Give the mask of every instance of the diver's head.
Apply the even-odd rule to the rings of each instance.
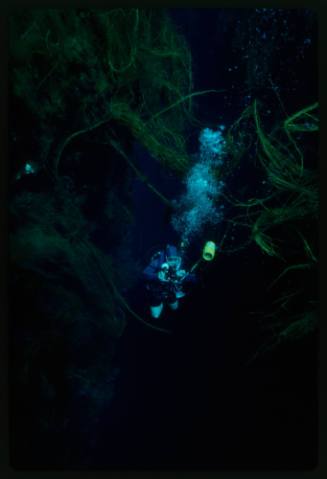
[[[169,244],[166,247],[165,254],[166,262],[169,266],[169,267],[172,271],[176,271],[180,268],[182,261],[182,259],[179,251],[177,247]]]

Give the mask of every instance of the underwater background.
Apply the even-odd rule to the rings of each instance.
[[[317,463],[318,413],[317,395],[318,343],[318,147],[317,14],[311,9],[119,9],[17,10],[9,18],[9,164],[10,284],[9,307],[10,351],[10,449],[12,466],[18,469],[202,468],[219,469],[313,469]],[[218,250],[213,261],[199,263],[197,284],[191,287],[177,311],[165,310],[160,320],[151,319],[142,273],[154,253],[168,244],[178,244],[183,239],[189,242],[185,258],[188,269],[200,258],[205,241],[214,241]]]

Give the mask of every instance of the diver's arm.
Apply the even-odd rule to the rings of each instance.
[[[143,272],[143,276],[144,276],[146,280],[154,282],[165,282],[168,280],[165,278],[165,274],[162,269],[162,265],[160,260],[159,259],[155,259],[147,266]]]
[[[154,281],[158,280],[158,273],[156,267],[155,269],[151,263],[149,266],[147,266],[143,272],[143,275],[146,280],[150,281]]]
[[[195,274],[193,273],[188,272],[184,270],[179,270],[177,273],[177,280],[182,283],[186,282],[187,283],[195,283],[197,282],[197,278]]]

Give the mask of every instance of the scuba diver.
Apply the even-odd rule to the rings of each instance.
[[[191,272],[187,272],[182,267],[182,256],[181,251],[178,251],[177,247],[169,244],[163,250],[159,251],[152,256],[150,263],[143,271],[143,276],[147,282],[146,286],[149,296],[151,318],[158,319],[166,302],[172,310],[176,310],[179,305],[179,299],[185,296],[185,292],[183,289],[183,283],[192,283],[196,282],[196,276]]]

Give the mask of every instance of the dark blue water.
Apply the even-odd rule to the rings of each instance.
[[[286,351],[279,351],[277,357],[266,356],[250,368],[245,365],[258,339],[248,312],[253,305],[259,306],[261,290],[256,283],[248,284],[248,265],[238,265],[239,276],[236,286],[232,263],[229,275],[227,265],[221,260],[222,273],[206,277],[204,289],[195,291],[183,304],[179,312],[167,314],[163,323],[173,332],[170,336],[152,331],[131,320],[121,341],[118,356],[121,374],[115,398],[103,423],[96,454],[96,462],[99,466],[136,467],[212,467],[275,467],[310,466],[314,456],[315,440],[315,358],[314,341],[310,340],[297,346],[288,346]],[[307,354],[301,360],[301,350]]]
[[[170,222],[171,214],[169,207],[139,179],[135,177],[132,187],[133,209],[134,216],[131,234],[134,239],[132,246],[135,258],[145,261],[149,261],[149,253],[159,249],[168,242],[178,243],[178,236],[171,226]],[[139,170],[143,172],[151,183],[170,201],[178,197],[183,190],[183,186],[181,180],[172,173],[162,168],[159,163],[151,158],[146,150],[139,145],[135,143],[132,158]]]
[[[251,314],[255,311],[267,309],[266,280],[276,269],[274,262],[262,256],[255,246],[234,256],[218,255],[214,266],[201,272],[201,282],[182,303],[179,311],[166,311],[159,325],[171,331],[170,335],[150,330],[131,317],[118,347],[117,358],[121,371],[115,398],[104,419],[99,433],[94,463],[100,466],[134,467],[269,468],[311,467],[315,462],[316,446],[316,343],[313,337],[280,349],[277,355],[269,354],[250,366],[246,363],[260,343],[260,334]],[[175,10],[169,11],[180,32],[186,36],[192,50],[195,89],[226,89],[226,93],[199,96],[199,113],[208,125],[229,124],[237,118],[249,99],[245,85],[246,71],[240,57],[248,53],[230,43],[236,29],[244,29],[249,19],[248,10]],[[148,258],[147,252],[177,239],[170,225],[166,206],[137,178],[133,184],[133,200],[135,219],[133,231],[135,258]],[[180,180],[162,169],[141,147],[134,145],[133,160],[160,191],[169,198],[176,198],[184,188]],[[316,95],[315,77],[305,74],[304,62],[299,65],[295,60],[289,69],[301,69],[301,80],[289,85],[289,71],[277,69],[273,72],[282,92],[288,90],[288,109],[299,108],[298,95],[301,90],[307,103]],[[130,303],[143,318],[149,318],[143,290],[140,282],[128,295]],[[298,40],[299,52],[310,27],[305,28],[305,16],[285,14],[289,36],[294,35],[294,24],[303,28]],[[242,177],[233,176],[229,187],[256,180],[242,170]],[[286,41],[280,48],[285,60],[289,55]],[[306,64],[314,69],[315,59],[305,57]],[[264,85],[259,85],[255,93],[264,96]],[[195,251],[201,252],[203,237],[195,246]],[[272,95],[268,91],[267,102]],[[196,139],[196,131],[190,133]]]
[[[253,312],[270,310],[267,283],[280,272],[280,265],[270,258],[262,255],[255,245],[231,256],[219,251],[214,262],[201,270],[198,283],[181,302],[179,311],[165,311],[157,325],[167,330],[169,334],[152,330],[126,312],[127,325],[123,336],[117,341],[115,360],[118,373],[114,393],[96,427],[90,427],[89,437],[77,438],[71,448],[76,458],[65,457],[66,464],[76,463],[95,468],[263,468],[309,468],[316,463],[316,337],[311,336],[297,343],[290,343],[248,365],[248,361],[262,342],[260,326],[253,319]],[[178,30],[184,35],[191,49],[193,59],[194,91],[214,89],[223,91],[197,97],[195,111],[203,126],[214,128],[222,124],[227,128],[235,121],[246,106],[257,96],[269,107],[277,102],[269,83],[260,83],[259,75],[251,90],[245,55],[257,55],[245,41],[253,10],[170,9],[169,13]],[[269,20],[255,23],[253,35],[271,35],[273,22],[286,22],[271,69],[271,78],[278,86],[287,111],[292,112],[317,100],[317,83],[315,49],[315,25],[310,15],[293,12],[277,13]],[[172,211],[136,176],[131,183],[131,210],[134,218],[128,231],[131,267],[139,264],[139,278],[134,286],[122,291],[130,305],[145,321],[151,321],[141,275],[152,253],[167,243],[177,243],[179,239],[170,223]],[[101,211],[107,186],[99,181],[103,168],[109,168],[105,152],[90,145],[82,148],[86,155],[104,158],[97,171],[89,171],[89,165],[85,164],[84,179],[93,174],[98,187],[86,213],[98,227],[94,239],[99,247],[109,254],[117,247],[117,238],[113,238],[110,231],[101,228]],[[178,198],[184,187],[181,179],[161,166],[139,144],[133,143],[130,149],[130,158],[155,187],[170,200]],[[257,185],[257,178],[243,168],[229,177],[227,187],[237,193],[243,185]],[[206,231],[192,246],[188,260],[191,265],[198,257],[210,231]],[[189,130],[189,154],[197,153],[199,128]],[[123,182],[128,168],[126,164],[117,173],[117,191]],[[76,422],[83,424],[83,402],[76,405]],[[214,232],[217,242],[225,230],[223,223]],[[259,64],[262,72],[270,50],[263,46],[266,56]],[[237,243],[242,243],[244,232],[238,231]],[[308,49],[308,38],[312,42],[311,53]],[[231,213],[226,206],[226,218]]]

